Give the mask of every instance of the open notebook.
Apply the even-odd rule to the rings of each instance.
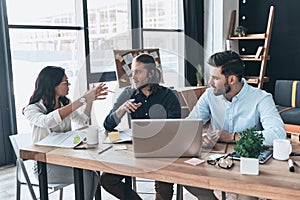
[[[53,132],[51,133],[47,136],[35,144],[38,145],[47,146],[51,146],[67,148],[73,148],[75,147],[83,141],[86,135],[86,133],[85,132],[75,131],[68,131],[70,132],[61,133]]]

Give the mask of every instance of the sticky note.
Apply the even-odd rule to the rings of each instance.
[[[78,135],[74,137],[73,140],[73,144],[78,144],[81,140],[80,135],[79,137]]]
[[[119,132],[109,132],[108,135],[110,142],[114,142],[120,140],[121,139],[120,134]]]
[[[195,166],[205,162],[205,160],[203,160],[196,158],[192,158],[183,162],[186,162],[184,163],[190,164]]]

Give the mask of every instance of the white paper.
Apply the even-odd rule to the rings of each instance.
[[[49,146],[61,147],[68,148],[73,148],[83,141],[85,137],[86,134],[84,132],[76,131],[68,131],[70,132],[61,133],[53,132],[51,133],[46,137],[39,141],[40,142],[35,143],[36,145]],[[76,137],[78,136],[81,138],[77,141],[79,142],[74,143],[74,138]]]
[[[128,65],[126,64],[122,66],[124,67],[123,68],[127,75],[127,76],[131,76],[132,72]]]
[[[127,150],[127,146],[125,145],[116,145],[118,146],[114,146],[114,150],[118,151],[119,150]]]
[[[132,63],[133,57],[132,53],[131,53],[124,55],[123,58],[126,64],[128,64]]]
[[[153,52],[149,54],[154,58],[158,58],[158,55],[156,51]]]

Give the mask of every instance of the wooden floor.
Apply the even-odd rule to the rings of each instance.
[[[16,172],[15,174],[16,167],[12,165],[0,167],[0,200],[16,200]],[[154,185],[153,181],[137,179],[137,189],[140,196],[145,200],[155,200]],[[64,189],[64,200],[70,200],[74,199],[74,185],[70,185]],[[26,185],[21,185],[21,200],[31,200],[30,194]],[[104,190],[102,188],[102,200],[115,200],[116,198],[109,194]],[[196,200],[196,198],[191,195],[184,189],[183,195],[185,200]],[[58,191],[49,195],[49,200],[58,200]],[[35,188],[36,194],[38,194],[38,188]],[[175,193],[173,199],[174,200],[176,199]],[[174,187],[175,192],[177,187]]]

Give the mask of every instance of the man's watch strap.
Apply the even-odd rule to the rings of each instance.
[[[236,137],[238,133],[236,132],[234,132],[233,135],[233,142],[237,141],[236,140]]]

